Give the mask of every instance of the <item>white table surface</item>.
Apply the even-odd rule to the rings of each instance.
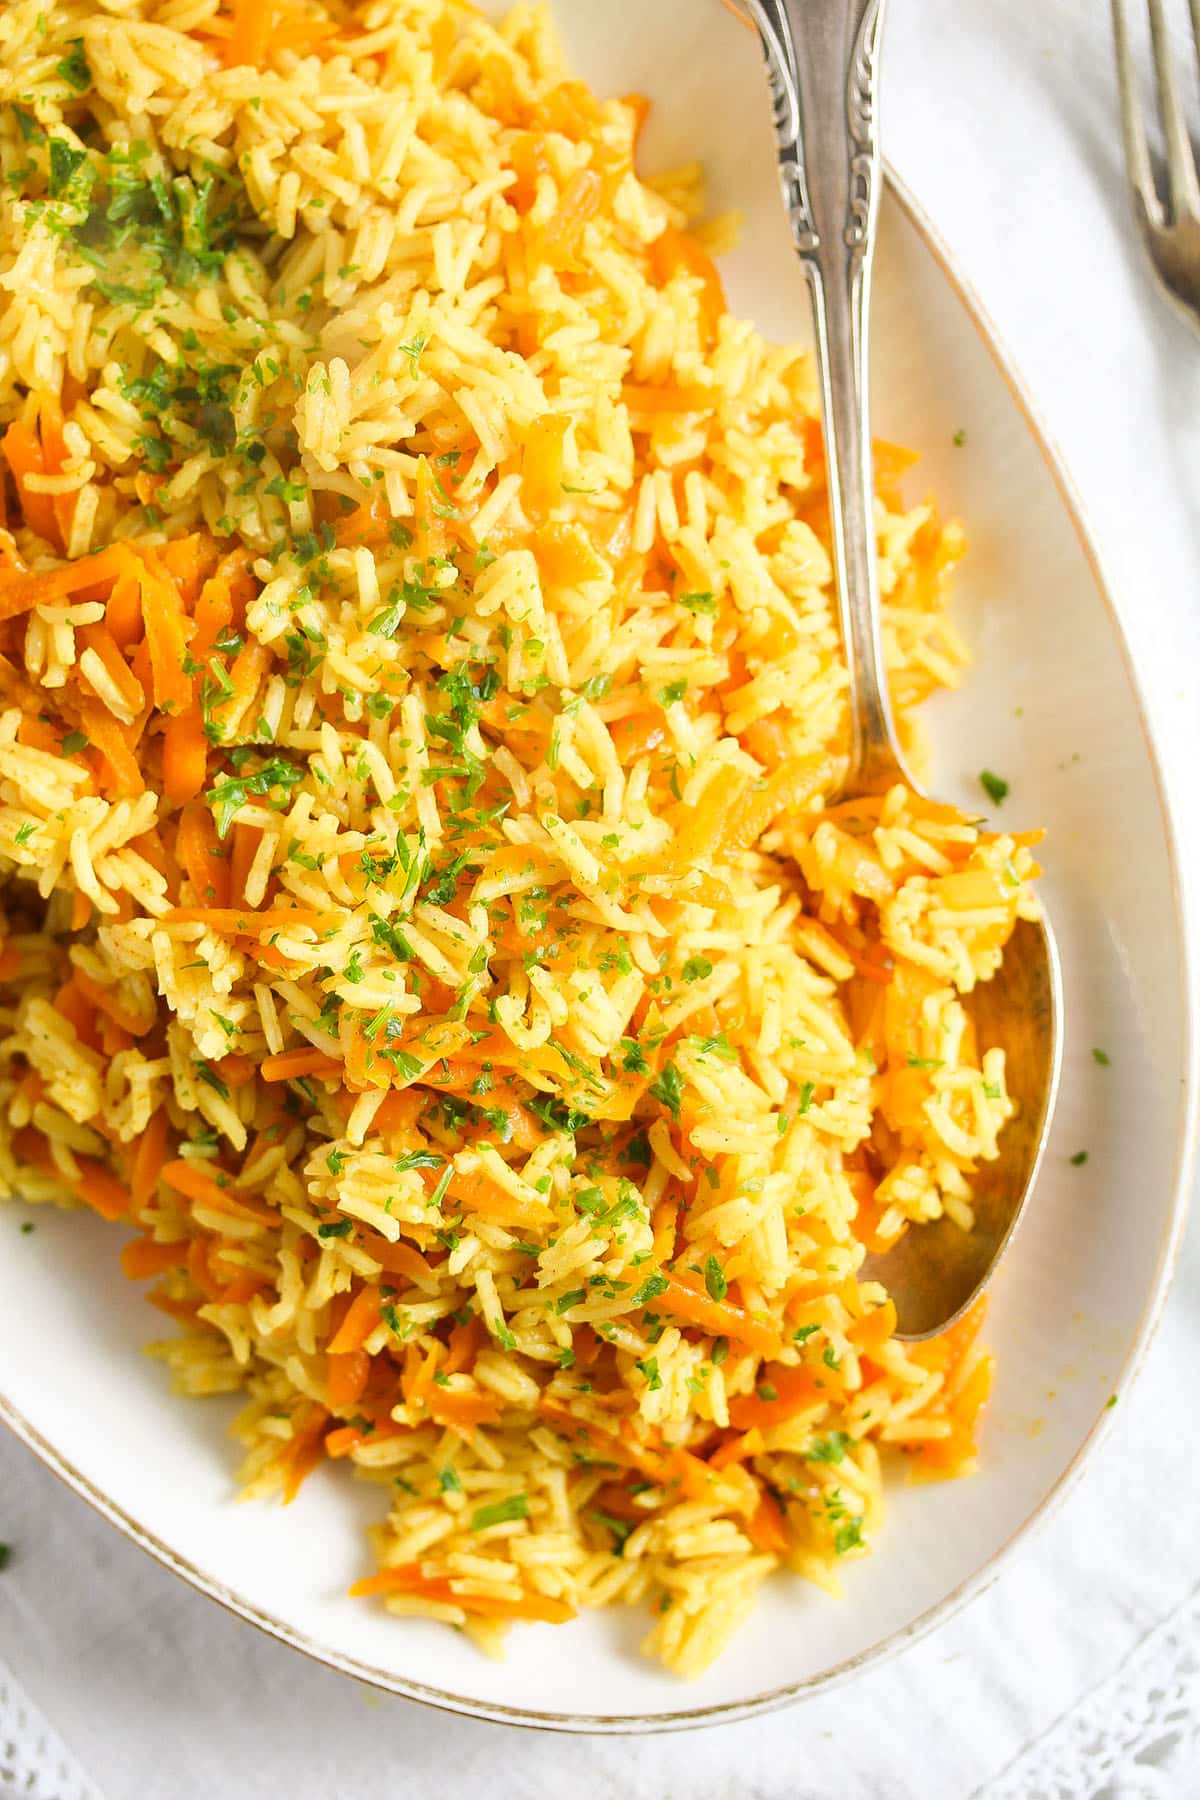
[[[1121,1796],[1200,1794],[1197,1592],[1200,1587],[1200,1480],[1191,1379],[1200,1367],[1200,1220],[1138,1387],[1121,1399],[1111,1435],[1065,1503],[969,1609],[898,1659],[847,1687],[761,1721],[653,1740],[567,1740],[441,1716],[367,1691],[259,1635],[151,1563],[93,1515],[14,1441],[0,1442],[0,1537],[16,1547],[0,1583],[0,1654],[105,1800],[340,1800],[365,1795],[523,1800],[547,1794],[617,1800],[966,1800],[970,1795],[1077,1798],[1100,1789],[1082,1770],[1112,1720],[1142,1703],[1140,1673],[1174,1644],[1174,1739],[1118,1783]],[[1136,250],[1122,174],[1106,6],[1101,0],[893,0],[886,52],[885,139],[890,160],[920,198],[991,314],[1078,486],[1123,616],[1171,787],[1196,920],[1200,879],[1197,694],[1200,650],[1200,346],[1155,297]],[[1101,1720],[1066,1736],[1060,1721],[1098,1688]],[[67,1775],[31,1791],[71,1800],[86,1790]],[[6,1785],[2,1688],[0,1692],[0,1793],[32,1790]]]

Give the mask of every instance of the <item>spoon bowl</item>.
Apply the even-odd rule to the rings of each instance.
[[[980,1042],[1003,1048],[1006,1060],[1006,1086],[1017,1112],[1000,1133],[998,1158],[981,1164],[972,1181],[973,1230],[965,1232],[947,1216],[908,1230],[888,1252],[867,1255],[859,1276],[885,1283],[897,1309],[897,1336],[914,1341],[938,1334],[964,1311],[989,1280],[1012,1237],[1040,1166],[1058,1089],[1061,1061],[1061,974],[1055,941],[1044,921],[1018,920],[1005,949],[1001,971],[990,981],[979,984],[965,1002]]]
[[[771,91],[783,198],[812,304],[827,467],[832,553],[849,681],[851,744],[841,799],[883,794],[899,783],[920,794],[900,752],[888,692],[880,625],[867,371],[870,281],[881,181],[877,89],[884,0],[746,0],[763,45]],[[964,998],[980,1043],[1005,1052],[1007,1086],[1017,1111],[1000,1134],[998,1157],[982,1164],[973,1177],[974,1228],[967,1232],[947,1217],[910,1228],[887,1252],[867,1256],[863,1271],[886,1286],[897,1311],[897,1337],[914,1340],[935,1335],[953,1323],[990,1279],[1010,1241],[1033,1186],[1051,1123],[1060,1072],[1062,992],[1058,955],[1046,918],[1016,921],[997,973]]]

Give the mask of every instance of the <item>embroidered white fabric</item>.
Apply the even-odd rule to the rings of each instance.
[[[0,1660],[0,1796],[23,1800],[103,1800],[99,1790],[81,1770],[72,1755],[18,1684],[10,1669]]]
[[[1200,1792],[1200,1591],[1197,1587],[1182,1605],[1147,1635],[1115,1672],[1014,1760],[996,1781],[981,1789],[976,1800],[1177,1800]]]

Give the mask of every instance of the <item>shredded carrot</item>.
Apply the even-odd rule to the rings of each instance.
[[[155,1192],[159,1173],[164,1159],[169,1129],[169,1118],[165,1106],[159,1106],[139,1139],[134,1156],[130,1183],[133,1211],[138,1214]]]
[[[263,1079],[269,1082],[286,1081],[309,1075],[339,1077],[343,1069],[343,1063],[318,1050],[310,1048],[300,1048],[267,1056],[259,1066]]]
[[[104,550],[53,569],[29,573],[0,571],[0,621],[19,616],[40,605],[55,603],[86,589],[111,585],[128,567],[133,554],[126,545],[114,545]]]
[[[39,413],[39,427],[45,470],[47,474],[56,475],[62,472],[69,460],[63,432],[63,414],[58,398],[48,394],[42,400]],[[65,547],[69,541],[76,509],[77,495],[73,492],[50,496],[55,522],[55,543]]]
[[[677,271],[683,271],[697,279],[700,285],[700,310],[709,342],[714,342],[720,318],[728,309],[720,277],[710,257],[696,238],[690,233],[667,227],[649,247],[650,266],[659,285],[665,285]]]
[[[770,1493],[764,1488],[761,1492],[756,1510],[745,1522],[744,1529],[751,1542],[758,1550],[779,1555],[785,1555],[791,1547],[791,1541],[782,1509]]]
[[[540,1201],[535,1202],[508,1193],[499,1187],[482,1171],[465,1174],[456,1171],[451,1184],[453,1201],[465,1210],[501,1222],[533,1228],[546,1225],[552,1216],[548,1207]]]
[[[196,798],[203,790],[206,780],[209,743],[204,730],[203,714],[198,703],[194,702],[179,712],[167,718],[163,740],[163,786],[165,797],[172,805],[181,806]]]
[[[138,1281],[159,1276],[171,1269],[183,1267],[187,1259],[189,1248],[188,1240],[184,1239],[169,1243],[158,1242],[147,1236],[132,1240],[124,1245],[119,1256],[122,1271],[129,1280]]]
[[[459,1607],[467,1613],[502,1619],[538,1620],[553,1623],[563,1623],[575,1617],[575,1611],[567,1603],[536,1594],[525,1594],[515,1599],[456,1592],[449,1578],[426,1576],[417,1562],[387,1567],[355,1583],[349,1590],[350,1597],[366,1597],[389,1593],[409,1593],[415,1596]]]
[[[273,1225],[279,1223],[279,1215],[274,1209],[258,1206],[240,1194],[229,1180],[223,1187],[217,1179],[183,1158],[166,1162],[161,1171],[162,1177],[173,1190],[196,1203],[221,1210],[246,1220]]]
[[[774,771],[761,786],[751,787],[726,817],[721,830],[719,850],[724,857],[733,857],[751,848],[781,812],[804,806],[831,784],[836,773],[833,758],[819,752],[790,759]]]
[[[141,589],[136,559],[130,551],[127,565],[114,579],[105,606],[105,626],[114,642],[122,652],[141,639],[143,631]]]
[[[541,526],[534,534],[533,542],[543,581],[551,585],[574,586],[601,578],[607,573],[607,566],[592,544],[586,531],[577,523],[554,522]],[[557,498],[561,499],[561,472],[559,476],[560,490]]]
[[[213,900],[215,910],[221,911],[228,899],[229,868],[227,858],[219,843],[211,814],[206,806],[197,803],[185,806],[179,817],[175,849],[176,859],[190,880],[194,891],[202,902]],[[165,916],[171,921],[186,911],[205,913],[211,909],[203,907],[190,909],[174,908]]]
[[[415,1406],[421,1404],[432,1384],[434,1373],[442,1355],[442,1345],[435,1339],[422,1359],[416,1345],[409,1345],[406,1352],[404,1372],[401,1379],[401,1390],[407,1403]]]
[[[217,551],[214,542],[206,533],[195,532],[188,535],[170,540],[159,548],[158,553],[161,564],[174,580],[186,607],[190,608],[195,605],[205,579],[211,572],[217,560]]]
[[[523,451],[521,499],[525,511],[532,520],[542,520],[555,506],[563,503],[563,444],[569,420],[565,414],[543,414],[533,420],[526,437]]]
[[[131,742],[131,728],[124,726],[100,702],[84,701],[80,708],[80,725],[90,742],[103,756],[110,778],[109,783],[120,796],[136,796],[144,791],[145,781]]]
[[[79,1176],[70,1183],[76,1194],[105,1219],[110,1221],[126,1217],[130,1209],[130,1195],[128,1189],[102,1164],[91,1158],[77,1155],[75,1159],[79,1169]]]
[[[73,979],[81,994],[96,1008],[105,1014],[124,1031],[134,1038],[142,1037],[153,1028],[155,1017],[153,1012],[147,1017],[128,1007],[122,999],[119,989],[105,986],[94,980],[81,969],[75,968]]]
[[[709,1469],[719,1471],[733,1464],[747,1460],[753,1456],[761,1454],[764,1448],[761,1432],[757,1427],[739,1434],[735,1433],[726,1438],[707,1459]]]
[[[37,436],[29,426],[18,420],[9,425],[3,439],[3,450],[16,484],[26,524],[39,536],[60,550],[62,542],[51,496],[31,490],[26,484],[30,474],[42,475],[46,473],[43,449]]]
[[[73,975],[63,984],[54,998],[54,1006],[71,1024],[81,1041],[92,1049],[99,1049],[99,1042],[96,1032],[95,1008],[85,998]],[[71,929],[79,929],[73,925]]]
[[[135,714],[140,712],[145,703],[144,691],[131,670],[107,626],[102,623],[80,627],[79,635],[84,648],[94,650],[109,677],[129,711]]]
[[[831,1381],[831,1374],[822,1367],[819,1373],[805,1366],[768,1365],[761,1373],[758,1389],[754,1394],[738,1396],[730,1402],[729,1413],[732,1426],[740,1432],[782,1423],[824,1399],[834,1398],[839,1390]]]
[[[330,1415],[323,1406],[313,1406],[304,1423],[290,1441],[286,1453],[283,1504],[290,1504],[295,1498],[303,1481],[321,1461],[323,1453],[322,1439]]]
[[[192,703],[193,679],[184,671],[191,626],[184,613],[178,592],[173,582],[146,563],[141,574],[143,615],[152,671],[155,706],[164,712],[182,711]]]
[[[336,1334],[327,1347],[329,1355],[340,1355],[359,1350],[381,1322],[380,1297],[377,1289],[363,1286],[355,1296]]]
[[[643,414],[663,412],[702,413],[712,411],[719,394],[715,388],[700,385],[651,387],[625,384],[622,390],[622,400],[633,414]]]
[[[478,1351],[487,1340],[487,1330],[479,1315],[474,1312],[465,1324],[456,1324],[450,1332],[446,1357],[443,1367],[445,1374],[459,1373],[470,1368]]]
[[[328,930],[337,929],[339,921],[334,915],[303,907],[278,907],[261,910],[196,906],[171,908],[163,917],[163,923],[200,923],[223,935],[265,936],[271,933],[304,927]]]
[[[234,691],[212,707],[216,714],[235,707],[239,712],[249,703],[272,664],[273,658],[270,648],[255,640],[246,644],[236,657],[229,671],[229,681]]]
[[[339,1355],[328,1355],[327,1364],[326,1394],[330,1410],[342,1413],[355,1405],[365,1389],[370,1372],[370,1358],[364,1349],[360,1349]]]
[[[434,1387],[429,1393],[427,1404],[430,1415],[437,1424],[465,1429],[496,1422],[503,1410],[503,1404],[496,1395],[479,1391],[472,1392]]]
[[[667,1289],[654,1296],[653,1308],[695,1325],[714,1336],[727,1336],[763,1356],[777,1355],[781,1346],[778,1330],[770,1321],[757,1319],[728,1299],[714,1300],[705,1292],[692,1286],[673,1273],[666,1273]]]
[[[266,62],[275,22],[276,9],[271,0],[232,0],[232,30],[226,42],[223,59],[226,67],[248,65],[260,70]]]
[[[519,212],[527,213],[536,199],[538,183],[541,177],[550,175],[551,169],[545,136],[531,132],[521,132],[514,135],[508,147],[507,160],[517,178],[507,191],[507,197]]]
[[[14,946],[8,945],[0,953],[0,982],[7,982],[16,979],[20,973],[21,967],[21,957],[19,952]]]
[[[258,1066],[252,1057],[244,1053],[229,1053],[215,1063],[215,1070],[220,1079],[229,1087],[240,1087],[253,1078]]]
[[[879,1350],[894,1336],[897,1325],[897,1314],[894,1302],[890,1298],[852,1325],[847,1334],[857,1353],[877,1357]]]
[[[233,828],[230,861],[230,877],[229,900],[234,905],[246,904],[246,882],[262,839],[262,832],[254,826],[238,822]],[[264,809],[255,809],[263,811],[265,821],[269,816]]]

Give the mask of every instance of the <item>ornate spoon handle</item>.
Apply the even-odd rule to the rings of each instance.
[[[794,240],[810,288],[820,375],[834,562],[844,643],[850,674],[852,745],[846,792],[874,792],[908,776],[899,754],[887,691],[882,651],[873,505],[867,354],[869,291],[881,175],[877,119],[877,73],[884,0],[748,0],[763,43],[773,97],[781,182]]]

